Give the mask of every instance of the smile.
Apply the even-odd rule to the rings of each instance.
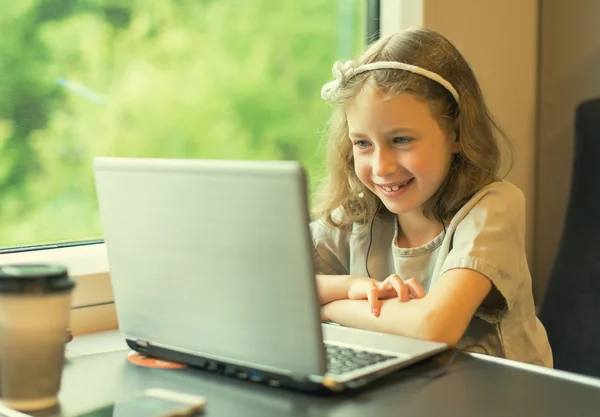
[[[411,183],[414,178],[410,178],[410,179],[402,183],[390,184],[381,185],[377,184],[378,187],[385,191],[389,193],[392,192],[397,191]]]

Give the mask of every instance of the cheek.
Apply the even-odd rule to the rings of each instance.
[[[430,175],[433,169],[435,169],[435,162],[425,155],[421,155],[416,157],[408,158],[404,161],[403,166],[409,171],[416,175],[426,177]]]
[[[445,178],[445,176],[449,170],[452,156],[446,149],[434,148],[420,153],[413,158],[411,157],[410,166],[406,165],[412,172],[422,177],[435,181],[441,177]]]
[[[422,157],[424,158],[415,159],[411,160],[411,163],[406,165],[406,168],[416,176],[427,182],[438,182],[439,179],[445,177],[446,172],[448,171],[448,165],[444,159],[440,158]]]
[[[359,179],[364,182],[370,178],[371,170],[371,166],[368,158],[354,155],[354,166],[355,172]]]

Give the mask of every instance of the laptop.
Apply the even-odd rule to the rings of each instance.
[[[322,323],[313,264],[305,172],[299,163],[291,161],[251,161],[127,158],[95,158],[94,175],[120,330],[131,348],[143,354],[258,383],[314,391],[341,391],[362,386],[386,374],[448,349],[444,344]]]

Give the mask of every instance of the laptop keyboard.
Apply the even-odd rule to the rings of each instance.
[[[327,373],[331,374],[338,375],[352,371],[381,362],[396,358],[395,356],[391,356],[344,347],[325,343],[327,360]]]

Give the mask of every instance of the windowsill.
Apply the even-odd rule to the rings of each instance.
[[[64,265],[68,268],[71,275],[75,276],[108,273],[109,270],[105,244],[97,244],[51,249],[9,253],[0,256],[0,264],[19,263],[59,263]]]
[[[109,267],[105,244],[92,244],[79,246],[24,252],[7,253],[0,256],[0,264],[45,263],[58,263],[67,267],[71,276],[76,280],[76,286],[72,296],[72,307],[70,321],[70,327],[74,335],[78,335],[99,332],[118,328],[114,303],[114,298],[110,281]]]

